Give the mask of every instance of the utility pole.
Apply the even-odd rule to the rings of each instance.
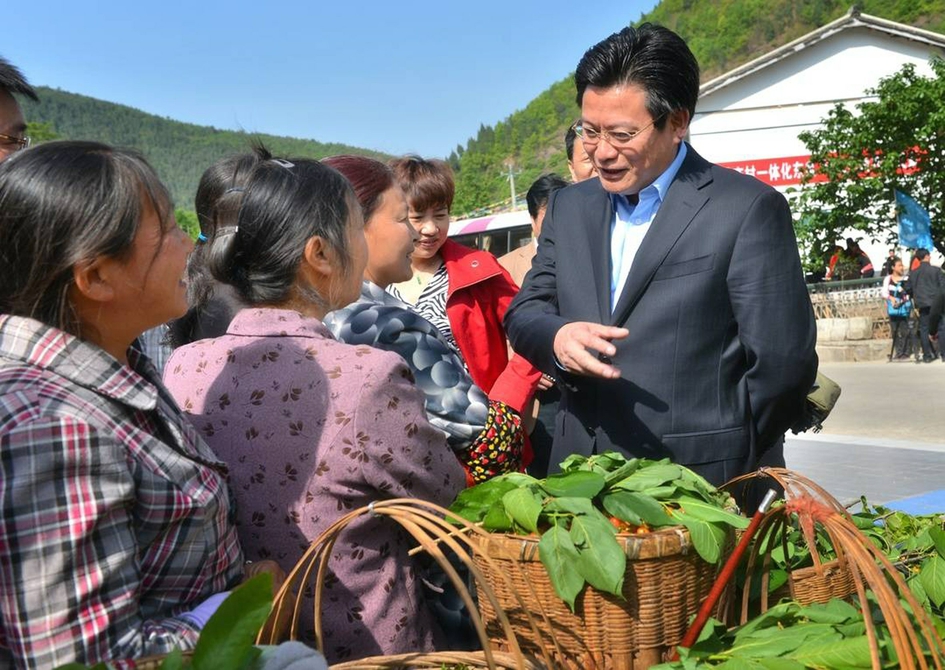
[[[510,183],[511,197],[511,209],[514,210],[517,208],[517,199],[515,185],[515,176],[521,172],[514,170],[515,163],[513,158],[509,157],[504,163],[507,169],[507,177]]]

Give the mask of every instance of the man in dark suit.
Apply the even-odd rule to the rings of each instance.
[[[929,249],[918,248],[914,257],[919,261],[919,265],[910,272],[907,282],[909,292],[912,296],[919,315],[919,337],[923,353],[923,362],[929,363],[935,360],[935,351],[930,337],[933,329],[930,325],[932,320],[931,311],[933,305],[945,288],[945,279],[940,268],[931,265]],[[939,342],[939,347],[943,361],[945,361],[945,350]],[[934,331],[938,331],[938,323],[935,323]]]
[[[535,261],[505,319],[513,347],[546,373],[556,376],[564,388],[551,460],[555,464],[571,453],[589,454],[614,449],[635,457],[671,457],[718,484],[763,464],[783,464],[783,434],[799,416],[817,370],[815,321],[800,265],[788,204],[780,194],[753,178],[708,163],[684,142],[699,93],[699,66],[684,41],[669,29],[645,24],[613,35],[587,51],[576,70],[577,100],[582,109],[578,133],[600,176],[558,191],[549,201]]]

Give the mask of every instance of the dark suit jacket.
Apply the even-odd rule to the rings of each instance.
[[[611,199],[595,178],[554,193],[547,209],[537,254],[523,287],[506,314],[506,328],[514,349],[544,371],[563,378],[567,384],[557,418],[552,464],[558,463],[571,453],[587,454],[612,449],[637,457],[667,457],[691,467],[717,484],[764,463],[777,463],[782,459],[780,438],[800,414],[817,369],[815,321],[803,277],[788,205],[780,194],[757,180],[705,162],[691,147],[639,249],[613,314],[610,309],[610,229],[613,216]],[[615,381],[561,374],[553,355],[553,342],[559,327],[576,320],[625,326],[631,334],[618,342],[613,361],[623,376]]]
[[[932,265],[928,262],[922,262],[915,270],[911,271],[907,281],[909,292],[913,297],[914,303],[918,309],[931,307],[945,287],[945,279],[940,268]]]

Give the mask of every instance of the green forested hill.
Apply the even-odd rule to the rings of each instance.
[[[247,151],[252,141],[261,141],[276,155],[318,158],[344,153],[353,153],[387,160],[390,156],[346,145],[260,134],[220,130],[210,127],[184,123],[152,115],[130,107],[44,87],[38,87],[39,103],[23,99],[25,115],[30,122],[42,124],[60,139],[83,139],[100,141],[119,146],[135,148],[143,152],[170,189],[178,207],[192,210],[194,195],[202,172],[217,159],[230,154]]]
[[[564,176],[568,175],[563,143],[565,130],[580,113],[574,99],[573,74],[554,84],[525,107],[494,126],[482,125],[477,135],[458,147],[449,158],[457,174],[457,194],[453,213],[463,215],[510,198],[507,174],[509,160],[515,165],[517,190],[520,194],[544,171],[554,171]],[[664,0],[640,20],[664,24],[685,38],[700,62],[704,82],[719,75],[844,15],[850,8],[850,0]],[[945,32],[945,0],[861,0],[858,4],[862,12],[938,32]]]

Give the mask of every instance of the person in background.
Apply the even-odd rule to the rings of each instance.
[[[817,369],[815,321],[800,262],[789,206],[782,194],[755,179],[704,161],[685,141],[699,94],[699,66],[684,40],[666,28],[646,23],[617,32],[588,50],[576,68],[577,99],[583,113],[576,131],[600,176],[560,190],[549,200],[534,265],[504,318],[513,348],[557,380],[563,389],[551,458],[552,467],[571,454],[589,455],[613,449],[631,457],[669,458],[696,471],[716,485],[765,465],[783,465],[783,434],[801,415]]]
[[[472,482],[479,482],[504,472],[520,470],[524,435],[521,419],[501,401],[492,401],[471,380],[462,361],[432,324],[385,290],[392,283],[409,280],[412,276],[411,259],[418,235],[409,222],[406,198],[388,166],[370,158],[354,156],[336,156],[322,161],[346,177],[354,188],[364,216],[368,256],[360,298],[352,304],[328,314],[323,321],[336,338],[349,344],[363,344],[398,353],[410,367],[419,388],[424,392],[427,415],[433,425],[443,430]]]
[[[906,283],[903,273],[903,264],[901,258],[893,256],[890,273],[884,277],[881,293],[886,303],[889,318],[892,341],[892,349],[889,360],[909,360],[908,350],[911,330],[912,301],[908,294]]]
[[[929,330],[929,338],[941,351],[942,347],[939,337],[942,330],[943,320],[945,317],[945,287],[933,299],[930,309]]]
[[[0,162],[8,158],[14,153],[30,146],[31,141],[27,133],[27,126],[21,109],[14,95],[22,95],[38,102],[38,97],[35,91],[20,71],[8,61],[0,57]]]
[[[206,263],[207,243],[214,235],[220,218],[230,220],[236,215],[232,208],[240,203],[240,197],[224,197],[239,192],[252,170],[260,160],[255,152],[228,156],[211,165],[203,174],[200,180],[195,198],[195,206],[200,232],[195,250],[189,259],[187,276],[189,309],[185,315],[169,324],[168,340],[172,349],[201,339],[217,337],[224,335],[233,317],[243,306],[234,288],[213,278]]]
[[[387,498],[411,497],[447,506],[464,486],[464,473],[441,432],[426,420],[422,393],[413,383],[410,369],[399,355],[365,346],[337,342],[322,322],[325,315],[358,299],[368,258],[361,209],[348,182],[335,170],[313,159],[273,159],[262,149],[257,150],[258,162],[241,186],[230,190],[217,203],[218,220],[204,257],[214,278],[233,287],[245,308],[235,315],[225,335],[176,348],[164,371],[167,386],[219,457],[229,465],[237,503],[239,536],[248,559],[273,558],[288,572],[315,538],[347,512]],[[396,525],[367,514],[347,528],[344,536],[345,558],[331,564],[323,618],[325,655],[331,663],[365,656],[431,650],[439,638],[438,626],[424,604],[408,536]],[[312,619],[306,614],[302,631],[311,630]]]
[[[875,274],[874,267],[868,255],[860,247],[857,241],[852,238],[847,238],[846,243],[845,256],[852,261],[858,264],[859,268],[859,279],[872,278]]]
[[[890,249],[881,269],[881,276],[885,277],[892,273],[893,266],[897,258],[895,249]],[[901,261],[901,257],[899,260]]]
[[[935,301],[945,287],[945,280],[939,267],[931,265],[930,260],[929,250],[924,248],[918,248],[915,255],[919,263],[917,268],[911,272],[908,278],[908,292],[912,297],[919,314],[919,338],[923,354],[923,362],[930,363],[934,361],[937,356],[930,337],[930,312]],[[941,352],[943,360],[945,360],[945,352]]]
[[[469,249],[447,238],[454,191],[452,171],[445,162],[408,156],[393,161],[391,165],[396,181],[407,195],[409,220],[419,235],[411,260],[413,278],[391,285],[387,290],[433,324],[461,357],[474,383],[492,399],[503,403],[520,417],[532,398],[541,375],[528,361],[516,354],[510,355],[502,319],[518,288],[508,273],[489,252]],[[525,465],[531,460],[526,446]]]
[[[498,259],[500,263],[509,273],[516,285],[521,286],[527,273],[531,268],[531,264],[537,250],[538,239],[541,231],[541,225],[545,215],[547,202],[552,194],[559,189],[568,186],[568,182],[556,174],[541,175],[530,187],[526,194],[526,203],[531,221],[532,237],[528,243],[507,253]]]
[[[831,254],[828,261],[824,278],[825,281],[830,281],[834,279],[837,264],[843,253],[843,247],[835,244],[831,251]]]
[[[565,143],[566,155],[570,174],[573,183],[577,183],[598,175],[595,167],[589,157],[581,142],[575,142],[576,137],[575,128],[577,121],[567,129],[565,136]]]
[[[553,193],[569,184],[557,174],[546,174],[538,178],[527,191],[526,201],[532,224],[533,237],[530,243],[506,254],[499,259],[499,263],[509,272],[516,284],[521,285],[532,264],[535,254],[548,201]],[[534,456],[528,470],[531,475],[541,478],[547,475],[552,441],[554,433],[554,417],[557,412],[557,404],[560,399],[560,393],[554,385],[554,378],[545,373],[539,383],[539,388],[532,407],[528,412],[526,421],[531,417],[534,421],[534,426],[529,435]]]
[[[89,664],[193,648],[204,623],[243,574],[243,558],[237,536],[225,465],[210,451],[162,385],[157,372],[135,342],[142,332],[186,311],[185,266],[194,244],[175,222],[170,195],[140,154],[90,142],[51,142],[15,155],[0,166],[0,454],[0,667],[49,668],[72,662]]]

